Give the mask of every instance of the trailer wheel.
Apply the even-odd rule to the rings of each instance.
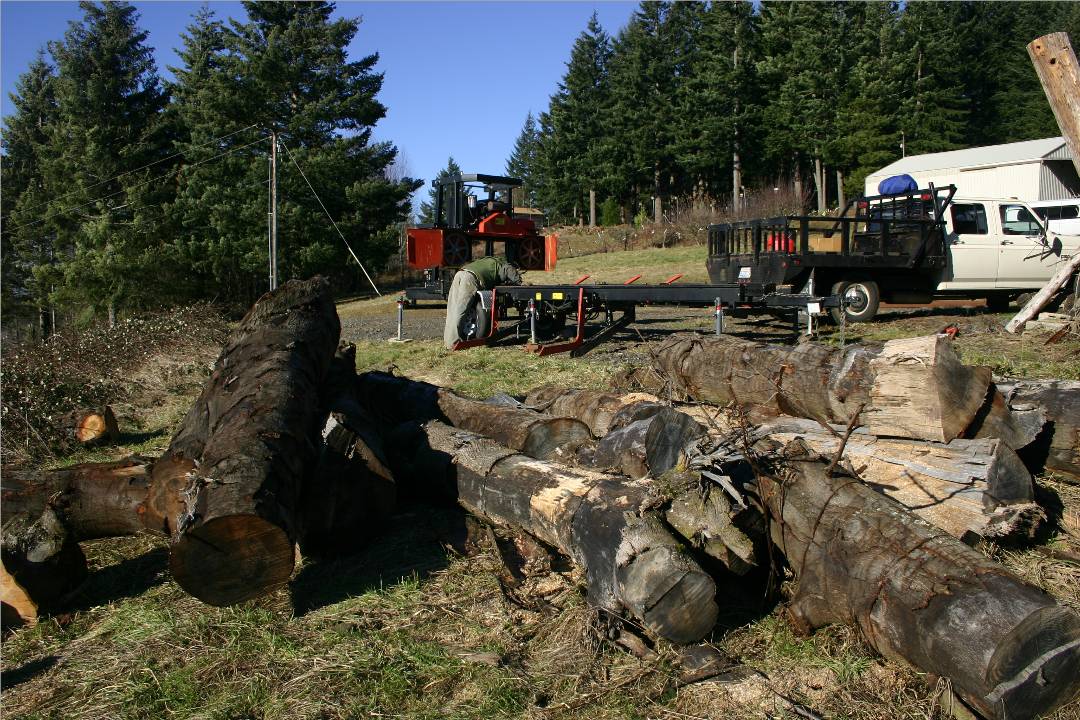
[[[843,280],[834,284],[832,288],[832,294],[841,296],[847,303],[841,308],[830,308],[830,314],[835,323],[840,324],[842,312],[846,315],[845,322],[868,322],[875,316],[879,308],[880,300],[880,291],[876,281],[860,280]]]
[[[474,294],[461,321],[460,330],[460,336],[465,340],[473,340],[486,337],[489,333],[490,319],[490,309],[484,309],[479,300],[478,296]]]

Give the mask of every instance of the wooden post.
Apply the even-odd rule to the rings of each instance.
[[[1061,131],[1070,151],[1074,165],[1080,174],[1080,69],[1068,35],[1064,32],[1056,32],[1038,38],[1026,46]]]
[[[589,215],[590,219],[589,224],[589,228],[596,227],[596,195],[595,190],[589,190],[589,200],[590,208]]]

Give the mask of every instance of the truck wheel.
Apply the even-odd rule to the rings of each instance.
[[[840,296],[847,302],[843,308],[830,308],[830,314],[835,322],[839,324],[841,320],[841,313],[846,314],[846,322],[850,323],[859,322],[868,322],[875,316],[879,308],[880,300],[880,292],[877,283],[867,280],[843,280],[833,285],[831,294]]]

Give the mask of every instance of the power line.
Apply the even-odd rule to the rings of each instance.
[[[13,227],[12,230],[18,230],[26,227],[30,227],[62,214],[70,212],[131,191],[178,173],[184,170],[214,161],[238,151],[265,141],[268,138],[262,137],[254,141],[231,149],[204,160],[181,166],[173,170],[139,184],[115,192],[78,205],[60,209],[54,213],[45,216],[37,220]]]
[[[59,195],[55,200],[83,191],[87,191],[104,184],[172,159],[182,156],[185,153],[179,152],[171,155],[98,182],[86,187]],[[198,149],[212,145],[230,137],[258,126],[256,123],[219,137],[214,138],[207,142],[196,146],[191,149]],[[20,210],[20,212],[26,212],[48,204],[52,199]],[[9,219],[12,213],[1,218],[5,220]]]
[[[320,197],[297,162],[292,152],[284,142],[280,144],[284,147],[294,165],[298,170],[334,228],[337,232],[351,255],[359,266],[377,294],[381,298],[381,293],[375,284],[368,272],[351,247],[340,230],[337,224],[329,213]]]

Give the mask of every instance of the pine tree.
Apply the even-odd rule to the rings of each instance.
[[[583,211],[588,189],[600,189],[605,174],[604,139],[606,130],[602,117],[608,102],[608,64],[611,53],[611,43],[594,13],[585,29],[575,41],[567,68],[555,94],[551,97],[548,111],[540,116],[540,142],[538,156],[541,180],[539,184],[540,199],[549,217],[566,220]]]
[[[538,190],[538,184],[541,180],[541,174],[538,167],[538,158],[540,139],[540,133],[531,110],[527,116],[521,132],[515,142],[514,147],[506,164],[506,171],[509,176],[521,179],[523,183],[519,198],[517,189],[514,196],[524,205],[534,208],[537,204]]]
[[[4,191],[0,195],[0,235],[2,267],[2,308],[5,318],[17,311],[24,300],[28,300],[37,308],[42,331],[46,330],[43,311],[47,305],[55,263],[52,234],[42,221],[45,216],[48,200],[43,169],[44,156],[57,116],[54,69],[45,61],[44,52],[40,52],[18,81],[11,97],[15,113],[6,118],[2,138],[4,153],[0,161],[0,185]]]
[[[203,269],[213,282],[224,284],[233,299],[243,301],[265,288],[267,196],[265,190],[270,133],[278,137],[278,267],[281,280],[321,273],[335,276],[343,285],[363,282],[341,238],[309,186],[309,180],[337,227],[363,262],[377,268],[396,250],[396,226],[410,214],[409,197],[420,183],[409,178],[390,180],[387,176],[398,152],[390,143],[370,141],[374,124],[385,115],[385,108],[376,98],[384,77],[375,71],[376,53],[350,62],[346,51],[359,29],[360,19],[332,19],[333,4],[322,2],[244,3],[247,21],[222,26],[206,15],[196,18],[186,37],[177,76],[177,110],[192,158],[230,153],[183,175],[174,215],[193,230],[184,257],[212,254],[213,262]],[[202,143],[230,134],[225,150]],[[255,123],[257,131],[242,130]]]
[[[437,219],[435,215],[438,199],[440,183],[449,177],[462,174],[462,170],[451,155],[448,159],[447,166],[438,172],[430,187],[427,201],[422,201],[420,207],[419,222],[424,225],[434,225]]]
[[[57,66],[56,93],[59,117],[50,135],[45,172],[50,201],[42,224],[55,235],[55,250],[63,276],[57,295],[62,299],[108,311],[111,322],[119,305],[155,303],[169,283],[158,284],[169,265],[161,262],[163,217],[160,207],[171,185],[153,179],[167,169],[168,139],[162,113],[167,101],[156,71],[151,49],[145,43],[148,34],[137,27],[138,14],[133,6],[119,1],[99,5],[82,1],[83,20],[71,24],[62,41],[49,44]]]

